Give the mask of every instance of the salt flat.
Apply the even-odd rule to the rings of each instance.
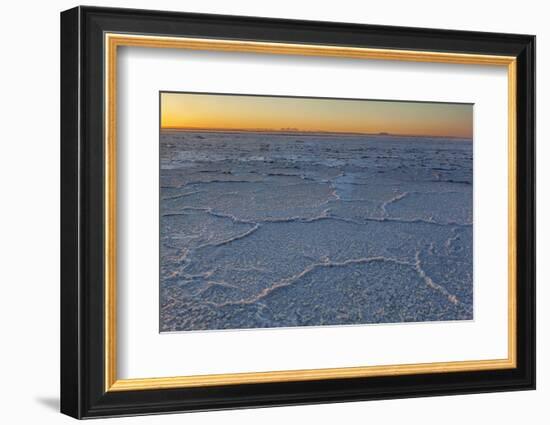
[[[162,131],[160,138],[161,167],[160,278],[160,331],[178,331],[457,320],[473,319],[472,239],[472,141],[468,139],[299,133]]]

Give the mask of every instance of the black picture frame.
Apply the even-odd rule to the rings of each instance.
[[[61,13],[61,412],[76,418],[85,418],[268,406],[305,404],[535,389],[535,37],[530,35],[474,32],[229,16],[109,8],[77,7]],[[112,392],[105,391],[104,292],[104,145],[104,32],[130,33],[305,44],[513,56],[517,59],[517,336],[517,367],[512,369],[321,380]]]

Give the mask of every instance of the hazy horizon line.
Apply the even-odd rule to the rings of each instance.
[[[206,132],[225,132],[248,133],[270,133],[293,134],[324,134],[331,135],[335,134],[348,135],[359,135],[382,136],[413,137],[440,138],[462,139],[467,140],[473,140],[473,137],[468,137],[448,135],[417,134],[407,133],[375,132],[351,132],[337,131],[315,130],[285,129],[276,129],[260,128],[256,129],[220,128],[188,127],[164,127],[160,126],[160,131],[183,131],[191,132],[195,131]]]

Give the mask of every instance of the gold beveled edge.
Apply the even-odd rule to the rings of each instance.
[[[104,126],[105,182],[104,216],[105,224],[105,282],[104,286],[105,296],[105,321],[104,325],[105,345],[104,381],[106,392],[115,383],[117,374],[116,367],[116,321],[117,317],[116,310],[116,280],[117,274],[116,270],[117,258],[116,244],[117,228],[117,211],[116,198],[117,180],[116,165],[117,161],[116,154],[116,91],[117,61],[116,57],[117,51],[116,46],[107,37],[105,45],[105,88],[105,122]]]
[[[122,46],[186,49],[195,50],[226,51],[249,53],[255,53],[310,56],[339,57],[365,59],[390,60],[463,64],[498,65],[509,65],[516,58],[512,56],[424,51],[334,46],[330,45],[298,44],[251,41],[180,37],[158,36],[112,33],[106,33],[107,43],[113,47]]]
[[[491,370],[515,368],[517,364],[516,348],[516,256],[517,252],[516,225],[516,57],[505,56],[348,47],[227,40],[170,37],[105,33],[105,42],[105,223],[105,391],[121,391],[261,383],[401,375],[421,373],[438,373]],[[421,62],[508,66],[508,198],[509,202],[508,217],[508,272],[508,358],[502,359],[356,367],[203,375],[156,378],[117,379],[116,365],[116,60],[118,46],[126,46],[278,54]]]
[[[119,391],[157,389],[165,389],[183,387],[198,387],[222,385],[251,384],[277,382],[302,381],[310,381],[314,380],[407,375],[422,373],[439,373],[473,371],[505,369],[514,367],[509,359],[476,361],[467,361],[378,366],[314,369],[265,372],[222,374],[157,378],[133,379],[124,379],[118,380],[110,387],[108,391]]]
[[[514,59],[508,66],[508,332],[508,356],[512,363],[514,368],[517,366],[517,127],[517,119],[516,115],[517,109],[517,61]]]

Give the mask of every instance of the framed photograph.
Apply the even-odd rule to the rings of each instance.
[[[535,36],[119,9],[79,7],[61,13],[61,250],[61,412],[79,418],[535,389],[535,135]]]

